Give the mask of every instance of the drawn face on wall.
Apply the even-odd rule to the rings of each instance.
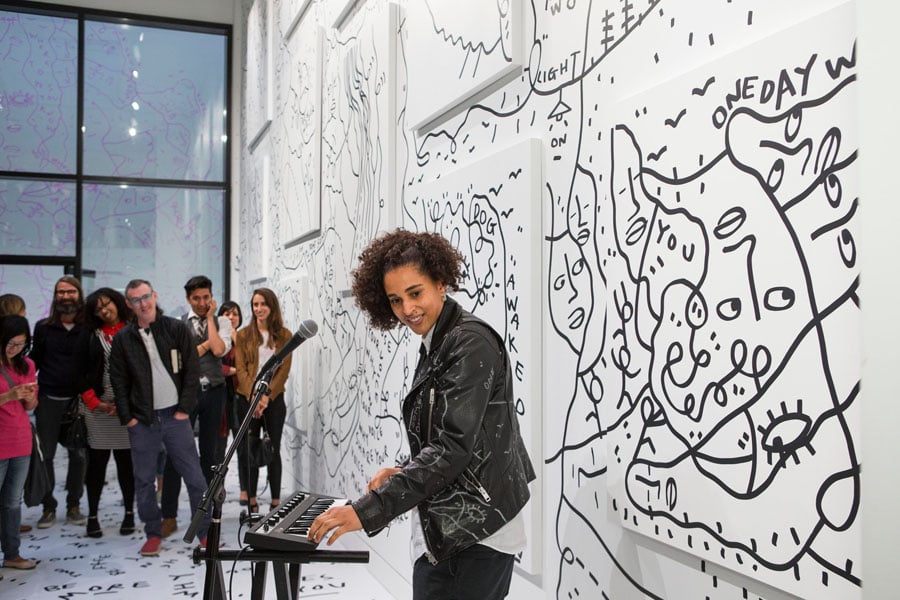
[[[591,245],[593,222],[591,213],[583,211],[578,193],[573,193],[567,198],[553,198],[553,236],[550,240],[548,295],[551,318],[555,328],[566,340],[575,353],[584,351],[585,335],[593,310],[593,279],[592,266],[588,259],[594,252]]]

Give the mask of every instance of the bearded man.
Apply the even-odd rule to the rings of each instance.
[[[53,463],[57,445],[60,441],[62,419],[72,400],[78,396],[79,383],[86,371],[85,358],[81,349],[87,347],[87,336],[91,333],[83,323],[83,292],[79,279],[65,275],[56,282],[49,316],[36,324],[33,337],[33,347],[29,356],[37,367],[38,405],[35,410],[36,426],[51,481],[51,488],[43,500],[43,513],[37,524],[37,528],[50,528],[55,522],[58,502],[53,495],[55,476]],[[82,449],[69,449],[66,482],[66,517],[68,522],[75,525],[84,525],[86,520],[78,505],[83,494],[86,467],[86,451]]]

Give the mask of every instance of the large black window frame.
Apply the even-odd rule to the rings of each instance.
[[[33,254],[26,248],[23,252],[5,253],[9,249],[0,247],[0,265],[8,265],[16,269],[28,267],[59,269],[89,282],[93,274],[84,264],[85,196],[87,186],[112,188],[152,190],[161,197],[169,190],[173,195],[181,191],[183,196],[191,196],[185,203],[202,204],[192,197],[222,197],[221,281],[217,281],[219,273],[206,273],[214,279],[216,297],[229,298],[230,215],[231,211],[231,79],[233,47],[232,25],[210,23],[76,7],[28,2],[0,2],[0,11],[71,19],[77,22],[77,56],[76,164],[74,173],[57,172],[53,173],[5,170],[6,164],[0,164],[0,182],[5,182],[6,187],[40,184],[74,187],[75,205],[75,236],[74,252],[52,253],[43,249]],[[223,71],[224,83],[224,119],[222,180],[178,179],[89,174],[85,172],[85,73],[86,69],[85,32],[86,24],[97,22],[184,32],[192,32],[222,36],[225,44]],[[17,292],[0,281],[0,293]],[[29,307],[29,318],[41,317]],[[142,278],[140,267],[130,274]],[[121,288],[130,276],[112,287]],[[183,285],[179,282],[166,282],[171,287]],[[154,287],[160,288],[160,282],[154,281]],[[38,314],[42,307],[34,306]],[[86,284],[86,293],[92,287]],[[183,293],[179,299],[183,304]]]

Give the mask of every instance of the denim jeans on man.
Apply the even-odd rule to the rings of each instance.
[[[154,421],[149,426],[139,421],[128,429],[134,464],[135,490],[139,517],[144,523],[147,538],[162,536],[162,516],[156,497],[155,487],[157,474],[156,459],[161,448],[165,447],[167,455],[187,486],[192,514],[196,511],[207,487],[197,459],[197,452],[193,437],[193,429],[189,419],[176,419],[174,415],[176,408],[172,407],[154,411]],[[209,524],[208,515],[197,533],[198,539],[205,538]]]
[[[0,460],[0,505],[0,544],[5,560],[11,560],[19,557],[21,513],[24,486],[30,463],[30,455]]]
[[[212,467],[218,465],[224,457],[217,455],[220,447],[219,441],[226,398],[226,386],[224,383],[198,392],[198,402],[196,411],[189,417],[193,428],[194,422],[198,422],[198,441],[201,469],[207,484],[212,480],[213,474]],[[178,500],[181,488],[181,479],[171,461],[167,459],[164,474],[161,503],[162,514],[164,518],[177,518]]]
[[[476,544],[433,566],[424,555],[415,562],[413,576],[413,600],[502,600],[508,593],[514,562],[514,555],[502,553],[481,544]]]

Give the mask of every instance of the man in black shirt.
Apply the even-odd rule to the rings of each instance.
[[[36,426],[51,481],[51,489],[43,500],[43,513],[37,524],[38,528],[50,528],[55,522],[58,502],[53,495],[55,480],[53,461],[60,438],[62,418],[70,404],[78,395],[78,384],[85,371],[81,350],[89,331],[80,321],[83,304],[83,292],[79,280],[68,275],[57,280],[49,316],[36,324],[33,337],[33,346],[30,356],[36,366],[40,402],[35,410]],[[86,468],[86,453],[84,449],[68,449],[68,466],[66,480],[66,518],[70,524],[85,525],[86,519],[78,506],[83,493]]]

